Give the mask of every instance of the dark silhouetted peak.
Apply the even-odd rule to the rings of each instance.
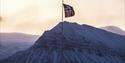
[[[56,30],[61,31],[64,29],[64,30],[68,29],[71,30],[72,28],[76,28],[87,27],[91,27],[91,28],[93,27],[86,24],[81,25],[76,23],[76,22],[71,23],[73,22],[63,21],[65,22],[61,22],[55,26],[52,30],[56,31],[54,30],[58,31]]]
[[[54,40],[56,40],[58,42],[59,39],[60,41],[65,40],[61,38],[65,38],[68,42],[76,41],[79,42],[85,40],[93,41],[94,42],[99,44],[104,43],[105,45],[115,49],[119,49],[120,48],[124,49],[125,48],[124,44],[125,45],[124,39],[125,41],[125,36],[121,37],[121,36],[116,34],[110,33],[101,29],[96,28],[85,24],[81,25],[77,24],[78,23],[73,23],[65,21],[63,22],[61,22],[54,27],[54,28],[50,30],[45,32],[42,37],[43,38],[47,40],[49,39]],[[41,42],[41,38],[40,37],[38,41]],[[117,39],[118,38],[120,39]],[[112,39],[114,40],[111,40]]]

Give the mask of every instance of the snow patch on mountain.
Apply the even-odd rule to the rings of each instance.
[[[107,31],[112,32],[117,34],[124,35],[125,37],[125,31],[115,26],[105,26],[107,27],[103,27],[101,28]]]

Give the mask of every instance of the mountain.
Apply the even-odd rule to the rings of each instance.
[[[24,50],[28,48],[32,45],[33,45],[35,41],[39,36],[37,35],[32,35],[20,33],[0,33],[0,60],[4,59],[19,51]]]
[[[33,35],[21,33],[15,33],[17,32],[13,33],[0,33],[0,42],[33,42],[40,36],[36,35]]]
[[[84,24],[85,25],[80,25],[76,23],[72,23],[68,22],[64,21],[66,22],[61,22],[58,24],[52,29],[44,32],[44,33],[35,43],[35,44],[28,49],[23,51],[21,51],[15,54],[4,60],[0,61],[0,63],[125,63],[125,45],[125,36],[123,36],[109,32],[108,32],[104,30],[100,29]]]
[[[115,33],[122,35],[124,35],[125,37],[125,31],[124,31],[121,29],[115,26],[105,26],[107,27],[102,27],[102,29]]]

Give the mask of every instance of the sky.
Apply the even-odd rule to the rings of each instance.
[[[0,12],[0,32],[18,32],[32,34],[41,34],[46,30],[48,30],[52,28],[60,22],[61,22],[62,9],[61,0],[0,0],[1,11]],[[86,24],[97,27],[111,26],[115,26],[119,27],[124,30],[125,30],[125,0],[64,0],[64,3],[71,5],[74,9],[76,13],[77,14],[73,17],[68,18],[64,18],[65,21],[76,22],[80,24]]]

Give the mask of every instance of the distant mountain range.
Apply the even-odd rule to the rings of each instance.
[[[86,24],[80,25],[76,23],[72,23],[68,22],[64,21],[66,22],[61,22],[58,24],[52,29],[44,32],[44,34],[29,48],[23,51],[21,51],[1,61],[0,62],[1,63],[125,63],[125,36],[124,36],[110,32],[97,28],[87,25]]]
[[[0,42],[9,42],[7,41],[12,42],[34,42],[36,40],[38,40],[36,39],[40,36],[36,35],[32,35],[21,33],[0,33]]]
[[[124,35],[125,35],[125,31],[115,26],[105,26],[107,27],[102,27],[102,29],[112,32],[117,34]]]
[[[24,50],[28,48],[32,45],[33,45],[36,40],[37,40],[39,36],[37,35],[32,35],[20,33],[0,33],[0,60],[6,58],[11,55],[19,51]]]

